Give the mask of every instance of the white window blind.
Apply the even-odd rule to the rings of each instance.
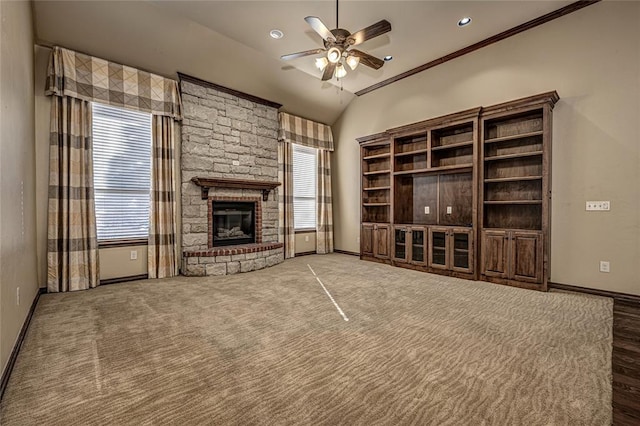
[[[97,234],[99,241],[121,239],[148,238],[149,224],[151,153],[151,114],[144,113],[108,106],[92,102],[93,114],[93,148],[94,176]]]
[[[294,225],[295,229],[315,229],[316,225],[316,199],[317,165],[317,149],[293,144],[293,163],[294,197],[293,201],[294,207]]]

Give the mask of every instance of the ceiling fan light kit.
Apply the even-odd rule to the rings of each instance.
[[[323,57],[316,58],[315,63],[316,67],[321,71],[324,71],[329,62],[327,58],[323,56]]]
[[[336,1],[336,28],[330,31],[318,17],[308,16],[304,19],[324,40],[324,49],[320,48],[284,55],[280,59],[287,60],[323,53],[324,57],[316,58],[315,65],[323,74],[321,80],[326,81],[334,77],[338,79],[345,77],[347,73],[345,62],[353,71],[361,63],[376,70],[384,66],[384,61],[367,53],[351,48],[366,41],[391,31],[391,25],[387,20],[382,20],[352,34],[347,30],[339,28],[338,21],[338,1]]]
[[[348,64],[351,69],[351,70],[355,70],[359,63],[360,59],[359,57],[353,55],[349,55],[346,59],[346,63]]]
[[[342,53],[339,48],[335,47],[331,47],[327,52],[327,58],[329,62],[335,64],[339,62],[341,58],[342,54]]]

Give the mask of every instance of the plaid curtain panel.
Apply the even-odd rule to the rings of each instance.
[[[176,249],[176,203],[174,185],[176,173],[174,159],[175,144],[174,131],[174,121],[171,117],[153,115],[152,120],[152,128],[153,132],[151,194],[148,249],[148,272],[149,278],[162,278],[176,276],[178,272]]]
[[[99,285],[98,248],[95,215],[91,127],[92,123],[90,102],[74,98],[53,96],[51,104],[48,221],[48,239],[47,256],[48,268],[47,287],[49,292],[62,292],[89,289]]]
[[[46,90],[47,95],[67,96],[80,99],[99,102],[111,105],[150,113],[154,115],[168,116],[176,120],[182,120],[182,107],[177,82],[154,74],[59,47],[54,47],[50,59],[48,68]]]
[[[316,244],[316,251],[319,255],[334,252],[332,202],[330,162],[330,152],[326,150],[318,150],[317,161],[318,170],[317,171],[317,197]]]
[[[280,193],[278,198],[279,224],[280,229],[279,236],[279,242],[284,243],[284,258],[291,258],[295,256],[295,236],[294,223],[293,200],[293,148],[292,144],[281,140],[278,144],[278,180],[281,184],[280,189]]]
[[[290,157],[286,157],[289,163],[281,163],[280,169],[286,179],[281,180],[284,195],[281,199],[279,208],[282,232],[285,241],[292,241],[290,250],[285,247],[285,258],[294,256],[295,249],[294,244],[295,240],[293,220],[293,190],[292,143],[318,149],[317,203],[316,238],[316,251],[319,255],[333,252],[333,227],[330,164],[330,152],[334,150],[333,138],[330,126],[282,112],[279,115],[279,158],[285,158],[285,149],[290,151]],[[285,186],[287,173],[291,182],[289,188]],[[289,219],[288,225],[283,219]]]
[[[334,147],[332,133],[330,126],[285,113],[281,112],[279,115],[279,125],[278,140],[284,141],[322,150],[333,151]]]

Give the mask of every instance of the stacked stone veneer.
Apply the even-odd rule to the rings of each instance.
[[[182,274],[192,276],[221,275],[252,271],[277,264],[284,260],[282,244],[278,242],[278,189],[270,191],[267,202],[262,200],[262,191],[246,189],[210,188],[208,201],[201,198],[201,189],[191,181],[191,177],[226,178],[277,182],[277,135],[278,121],[276,108],[252,102],[212,88],[183,80],[181,86],[184,118],[182,126],[181,170],[182,188],[181,204],[182,226]],[[216,199],[258,201],[256,210],[261,216],[261,236],[255,244],[212,248],[210,207]]]

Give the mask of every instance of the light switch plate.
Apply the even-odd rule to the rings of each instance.
[[[425,206],[424,209],[424,213],[426,214],[430,214],[430,208],[429,206]]]
[[[446,214],[452,214],[452,206],[447,206],[446,209]]]
[[[586,210],[589,211],[609,211],[610,209],[610,201],[586,201]]]

